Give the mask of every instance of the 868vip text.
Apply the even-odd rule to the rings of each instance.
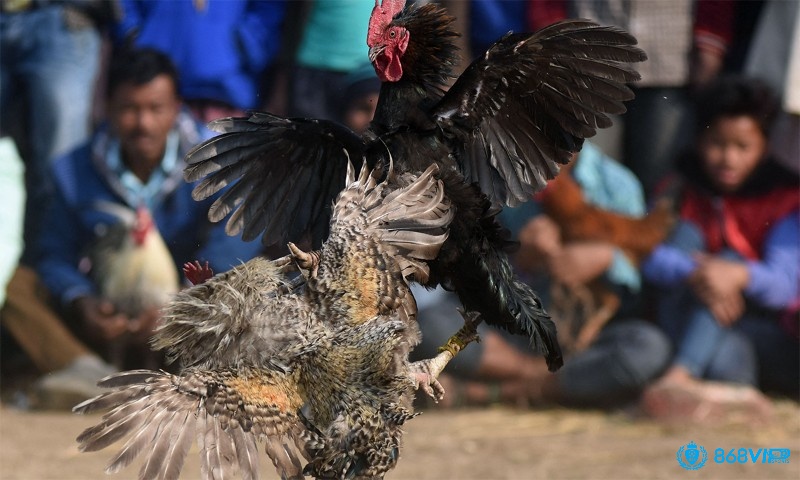
[[[766,464],[773,463],[789,463],[790,450],[782,448],[758,449],[732,448],[726,453],[724,449],[717,447],[714,451],[714,462],[719,464],[724,463],[762,463]]]

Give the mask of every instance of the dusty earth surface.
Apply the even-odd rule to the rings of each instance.
[[[794,402],[778,401],[774,418],[768,425],[747,426],[732,418],[713,428],[696,425],[669,426],[635,418],[624,412],[577,411],[562,409],[527,410],[494,407],[478,410],[428,410],[408,424],[405,444],[397,469],[387,475],[388,479],[670,479],[800,479],[800,406]],[[0,406],[0,478],[29,480],[48,479],[129,479],[137,477],[138,464],[110,477],[102,474],[105,464],[114,452],[79,453],[74,442],[78,433],[98,420],[99,416],[79,416],[66,413],[21,411],[7,406]],[[789,464],[714,463],[715,448],[731,449],[790,448]],[[689,472],[678,465],[676,458],[677,449],[692,441],[704,447],[709,455],[702,469]],[[200,478],[196,446],[191,452],[182,478]],[[265,469],[262,478],[274,478],[274,470]]]

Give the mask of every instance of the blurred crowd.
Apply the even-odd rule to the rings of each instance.
[[[439,406],[506,404],[615,408],[634,406],[642,413],[658,419],[704,421],[738,411],[755,421],[769,418],[772,394],[800,398],[800,2],[775,0],[442,0],[461,32],[462,68],[508,31],[534,31],[564,18],[581,17],[632,32],[648,55],[626,113],[614,119],[615,125],[586,142],[582,151],[545,190],[520,207],[504,209],[501,219],[520,245],[513,257],[516,272],[538,291],[559,328],[559,339],[568,356],[564,367],[554,375],[527,348],[526,341],[482,325],[481,342],[466,349],[448,367],[441,380],[448,393]],[[367,59],[366,31],[373,0],[0,0],[0,195],[3,203],[0,266],[3,379],[29,364],[37,374],[30,398],[40,408],[66,408],[97,393],[96,380],[124,368],[166,368],[163,358],[148,349],[148,339],[170,294],[188,285],[180,267],[187,261],[207,261],[218,273],[264,252],[261,244],[226,235],[223,224],[211,224],[205,215],[214,199],[195,203],[182,175],[184,155],[196,144],[213,136],[206,122],[259,109],[282,115],[338,120],[359,133],[369,126],[381,85]],[[429,358],[462,323],[453,293],[417,288],[423,341],[414,354]]]

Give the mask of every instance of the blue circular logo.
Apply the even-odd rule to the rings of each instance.
[[[676,458],[680,466],[688,470],[697,470],[703,467],[707,461],[708,455],[704,447],[699,446],[692,441],[688,444],[680,447],[676,454]]]

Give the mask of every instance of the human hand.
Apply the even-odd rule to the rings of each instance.
[[[557,281],[571,287],[585,284],[603,274],[610,266],[613,260],[614,248],[611,244],[600,242],[575,242],[564,245],[560,251],[549,259],[548,265],[551,276]]]
[[[743,292],[749,280],[749,275],[746,265],[739,262],[730,261],[707,255],[697,255],[698,266],[688,279],[690,287],[694,293],[710,310],[720,324],[726,326],[732,325],[744,313],[745,305]]]
[[[109,301],[92,296],[84,296],[76,299],[73,303],[75,309],[82,321],[90,336],[102,340],[106,341],[114,339],[124,334],[128,329],[128,318],[123,314],[117,312],[113,304]]]
[[[519,233],[520,248],[515,258],[517,265],[526,270],[532,270],[541,265],[551,257],[561,250],[561,246],[560,229],[556,223],[546,215],[538,215],[527,223]]]
[[[148,342],[154,331],[161,317],[160,309],[151,307],[146,309],[138,316],[130,320],[128,324],[128,330],[133,336],[136,341],[143,343]]]
[[[698,296],[705,297],[711,296],[716,297],[729,297],[735,294],[742,294],[749,280],[749,273],[746,265],[740,262],[726,260],[712,256],[701,254],[695,257],[697,266],[688,279],[690,285]]]
[[[702,300],[708,307],[714,317],[721,326],[728,327],[734,324],[743,315],[745,308],[744,297],[740,294],[733,294],[728,296],[708,297]]]
[[[693,51],[690,66],[689,82],[693,90],[700,90],[710,84],[719,74],[722,69],[724,60],[724,55],[712,50],[699,48]]]

